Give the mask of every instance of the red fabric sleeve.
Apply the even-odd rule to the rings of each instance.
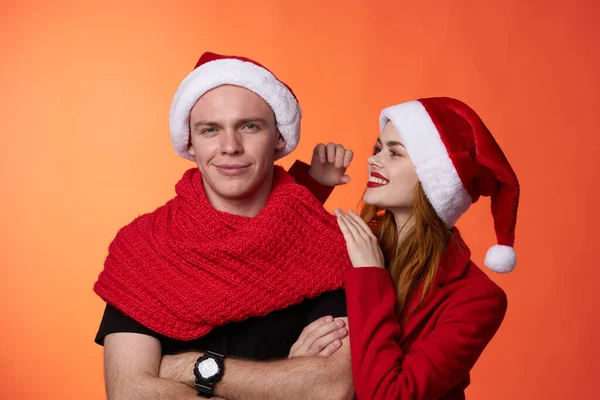
[[[373,267],[348,269],[345,277],[353,376],[358,400],[374,399],[432,399],[442,397],[464,379],[501,324],[506,310],[506,297],[503,291],[493,283],[482,281],[451,293],[441,304],[446,308],[440,313],[434,329],[426,337],[417,339],[410,347],[407,353],[403,352],[398,343],[402,335],[402,329],[395,312],[396,296],[395,289],[387,270]]]
[[[326,202],[333,190],[333,187],[326,186],[321,184],[312,178],[309,173],[310,165],[298,160],[291,167],[288,172],[294,179],[299,184],[305,187],[323,204]]]

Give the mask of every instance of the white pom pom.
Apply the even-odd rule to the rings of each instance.
[[[516,262],[516,254],[513,248],[509,246],[499,245],[493,245],[488,251],[485,258],[484,264],[491,270],[498,273],[506,273],[511,272],[515,268]]]

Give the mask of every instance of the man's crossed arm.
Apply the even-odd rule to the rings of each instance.
[[[322,354],[268,362],[259,362],[226,358],[223,378],[215,387],[216,398],[223,398],[232,400],[307,399],[351,399],[354,395],[351,372],[350,348],[347,336],[334,327],[335,322],[327,324],[324,317],[306,328],[297,343],[303,342],[304,349],[317,347],[317,351],[306,351],[305,354]],[[161,363],[161,348],[158,340],[149,336],[130,333],[115,333],[107,336],[105,340],[105,371],[108,400],[165,399],[198,399],[194,386],[193,364],[202,353],[193,352],[163,357]],[[296,354],[303,353],[296,348]]]

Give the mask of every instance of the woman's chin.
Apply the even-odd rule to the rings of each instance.
[[[379,207],[380,207],[381,202],[379,200],[378,202],[377,196],[372,196],[374,195],[370,194],[368,190],[366,191],[363,197],[364,204],[365,203],[372,206]]]

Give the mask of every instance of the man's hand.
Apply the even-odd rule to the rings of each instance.
[[[344,148],[341,144],[330,143],[326,145],[321,143],[314,148],[313,155],[309,172],[312,178],[321,184],[327,186],[332,187],[349,183],[351,178],[345,173],[353,158],[353,152]]]
[[[342,344],[341,340],[348,335],[348,331],[346,327],[346,318],[335,319],[330,316],[326,316],[319,319],[306,326],[297,340],[291,348],[288,358],[307,356],[317,356],[327,357],[334,353],[340,348]]]

